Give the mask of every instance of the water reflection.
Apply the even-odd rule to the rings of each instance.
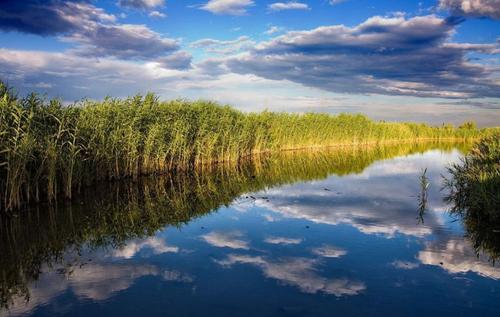
[[[498,286],[486,283],[500,278],[499,269],[491,265],[483,251],[495,250],[498,240],[484,239],[479,224],[464,219],[464,228],[449,215],[439,190],[446,164],[461,157],[455,145],[400,145],[391,147],[341,150],[308,153],[300,152],[264,157],[235,166],[223,166],[190,174],[180,174],[105,185],[85,192],[76,204],[39,208],[1,219],[0,262],[0,295],[4,309],[0,314],[70,315],[78,307],[80,313],[98,315],[133,315],[134,308],[151,315],[160,314],[168,309],[175,315],[199,315],[203,313],[218,315],[250,315],[256,308],[247,300],[249,295],[261,303],[263,316],[293,313],[323,315],[342,305],[345,315],[359,315],[365,308],[380,311],[398,309],[398,305],[384,306],[376,297],[382,292],[401,305],[400,313],[415,297],[409,295],[401,299],[401,294],[413,294],[419,285],[407,285],[401,274],[411,273],[432,288],[437,280],[449,289],[439,296],[463,296],[463,288],[443,275],[467,275],[468,279],[483,278],[474,282],[494,290],[488,294],[479,293],[483,302],[496,295]],[[427,168],[428,191],[426,198],[425,224],[415,218],[419,188],[418,177]],[[473,236],[481,236],[483,249],[479,250]],[[95,312],[94,302],[110,310]],[[419,300],[433,302],[434,298],[419,294]],[[472,240],[463,239],[464,229]],[[332,302],[327,296],[339,299]]]
[[[426,244],[424,250],[419,252],[418,259],[422,264],[441,266],[450,273],[460,273],[473,272],[483,276],[495,279],[500,279],[500,270],[489,263],[487,255],[483,254],[477,255],[469,241],[461,239],[455,239],[451,238],[444,241],[430,242]]]
[[[419,179],[420,179],[420,192],[418,196],[417,195],[418,201],[418,214],[417,219],[420,223],[424,223],[424,216],[427,209],[427,201],[428,191],[430,183],[429,182],[426,174],[427,172],[427,168],[425,168],[422,172],[422,174]]]
[[[318,275],[316,267],[321,263],[316,259],[296,257],[273,260],[265,257],[234,254],[230,254],[224,259],[216,262],[224,267],[230,267],[236,264],[245,264],[252,265],[260,269],[266,277],[277,280],[286,285],[291,285],[299,288],[302,292],[314,294],[320,292],[337,296],[348,295],[355,295],[367,288],[361,281],[353,281],[346,278],[335,278],[329,279]]]

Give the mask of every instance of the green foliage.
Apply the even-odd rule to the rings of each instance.
[[[30,202],[47,201],[52,202],[61,196],[69,199],[83,187],[102,181],[159,173],[203,167],[222,162],[237,162],[243,158],[267,152],[303,148],[314,148],[344,145],[363,145],[391,142],[453,139],[458,140],[474,139],[487,132],[475,128],[457,129],[448,126],[434,127],[421,124],[375,122],[362,115],[341,114],[337,116],[310,113],[300,114],[263,112],[259,113],[243,113],[232,108],[205,101],[190,102],[182,100],[162,102],[153,94],[139,95],[125,99],[107,98],[100,102],[87,100],[64,107],[59,100],[46,100],[35,94],[19,99],[4,84],[0,83],[0,210],[11,210]]]

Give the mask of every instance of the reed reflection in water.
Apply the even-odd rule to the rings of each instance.
[[[457,146],[452,144],[408,145],[354,149],[350,148],[315,152],[287,152],[233,165],[227,165],[181,174],[142,178],[136,182],[117,182],[85,191],[75,203],[48,207],[40,206],[14,215],[2,217],[1,230],[0,286],[2,307],[10,307],[11,312],[26,312],[63,291],[70,285],[76,295],[96,301],[108,298],[115,293],[128,288],[137,278],[150,276],[165,281],[192,285],[196,279],[189,269],[170,268],[153,263],[133,262],[134,257],[138,252],[149,252],[153,254],[179,254],[190,251],[168,243],[157,235],[169,227],[182,228],[194,220],[226,206],[241,208],[250,205],[270,211],[262,214],[271,217],[279,216],[284,207],[276,193],[284,186],[302,182],[325,180],[335,175],[339,178],[360,173],[376,161],[428,151],[434,148],[449,151]],[[330,244],[322,244],[310,249],[309,253],[318,258],[290,257],[276,258],[263,254],[254,254],[247,238],[239,228],[224,231],[201,228],[200,242],[231,251],[227,256],[209,257],[205,261],[217,264],[220,268],[233,270],[243,266],[249,266],[261,271],[264,276],[309,294],[321,293],[342,296],[363,294],[367,288],[366,282],[341,276],[331,279],[319,275],[318,271],[325,259],[344,258],[350,250]],[[319,183],[325,196],[317,202],[328,199],[328,213],[333,218],[341,210],[346,198],[328,198],[340,196],[343,189],[333,183]],[[281,231],[265,237],[264,243],[269,246],[300,246],[307,242],[303,237],[288,237]],[[421,263],[435,264],[432,256],[441,250],[430,242],[417,258]],[[371,234],[365,220],[354,213],[349,221],[364,234]],[[299,205],[304,218],[315,223],[317,219],[307,217],[307,191],[303,191]],[[41,285],[60,285],[51,293],[41,294],[40,289],[29,286],[35,281]],[[429,228],[402,224],[408,228],[401,233],[411,235],[415,232],[429,232]],[[110,256],[114,259],[132,260],[132,262],[109,262]],[[108,261],[96,261],[100,254]],[[436,223],[431,219],[427,225],[431,226]],[[363,195],[363,187],[358,190]],[[397,262],[404,267],[405,262]]]

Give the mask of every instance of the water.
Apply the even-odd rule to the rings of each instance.
[[[73,205],[44,206],[1,220],[1,254],[0,267],[2,315],[65,316],[314,316],[422,316],[498,316],[500,312],[500,269],[491,262],[499,246],[464,224],[463,220],[447,213],[448,206],[443,202],[442,179],[450,162],[457,162],[462,154],[458,149],[402,146],[392,148],[309,153],[290,153],[196,174],[144,179],[140,182],[104,185],[86,193]],[[420,177],[425,167],[429,185],[425,209],[422,215],[419,203]]]

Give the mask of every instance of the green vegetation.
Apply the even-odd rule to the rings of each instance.
[[[488,254],[493,262],[500,257],[500,134],[498,133],[483,139],[475,145],[469,153],[463,158],[461,163],[452,165],[449,169],[451,177],[445,180],[445,186],[449,191],[446,201],[451,204],[451,212],[461,216],[468,235],[478,253],[484,252]]]
[[[455,139],[460,140],[473,139],[490,132],[486,130],[479,130],[471,123],[455,128],[448,125],[433,127],[422,124],[374,122],[361,115],[294,114],[265,112],[259,113],[243,113],[227,106],[220,106],[210,102],[189,102],[180,100],[161,103],[153,94],[132,97],[124,100],[108,98],[102,101],[84,101],[65,107],[57,100],[46,100],[34,94],[20,99],[6,86],[0,82],[0,210],[12,210],[30,202],[46,201],[53,202],[60,196],[69,199],[83,187],[102,181],[131,177],[136,179],[141,175],[167,172],[209,165],[219,162],[237,162],[243,158],[267,152],[301,148],[312,148],[353,144],[357,145],[390,142]]]
[[[435,144],[403,144],[374,147],[355,147],[332,149],[324,151],[292,151],[261,156],[256,159],[242,161],[238,164],[213,166],[209,169],[182,171],[160,176],[142,177],[136,181],[128,180],[100,184],[86,189],[71,203],[45,206],[37,205],[27,210],[16,212],[12,215],[0,213],[0,308],[10,306],[14,298],[29,298],[28,283],[38,279],[42,268],[60,265],[64,267],[79,266],[83,260],[81,255],[84,250],[110,246],[116,247],[133,238],[142,238],[152,235],[165,226],[181,226],[193,219],[230,204],[242,194],[291,183],[325,178],[332,174],[341,175],[360,173],[375,161],[416,153],[421,153],[434,148],[451,151],[456,145],[449,143]]]

